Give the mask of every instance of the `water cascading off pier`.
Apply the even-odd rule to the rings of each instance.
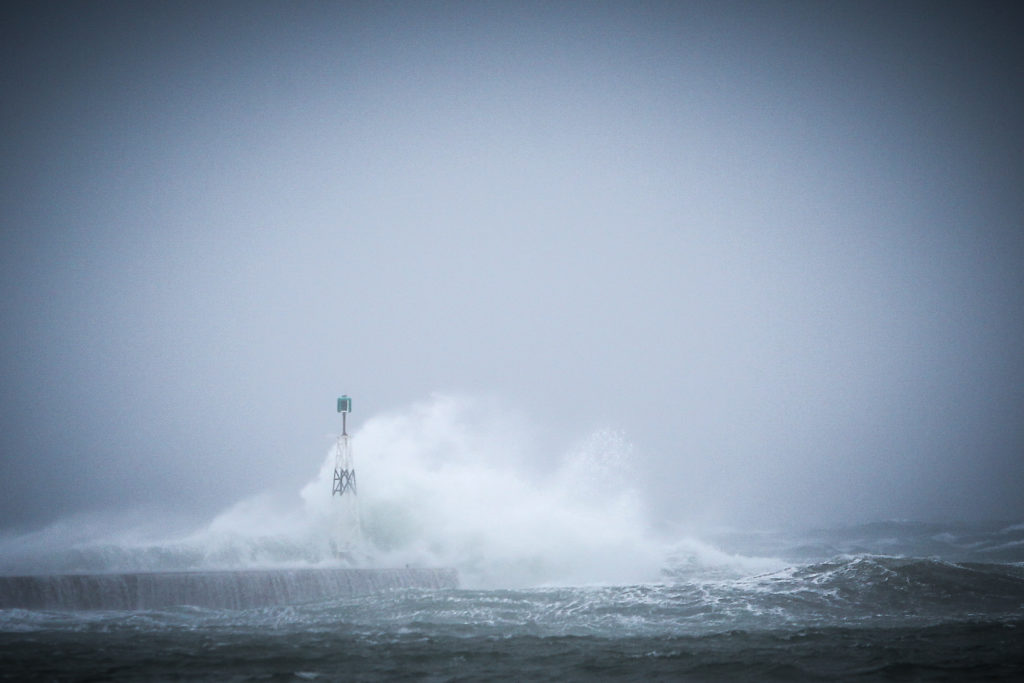
[[[31,576],[0,576],[0,609],[131,610],[158,609],[185,605],[206,608],[239,609],[283,605],[359,596],[382,591],[406,588],[435,589],[456,588],[459,582],[454,569],[404,568],[386,569],[317,568],[308,569],[213,571],[51,575]]]

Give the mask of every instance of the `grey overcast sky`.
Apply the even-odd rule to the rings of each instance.
[[[717,2],[35,2],[5,6],[0,31],[0,194],[0,529],[32,528],[70,514],[153,506],[198,518],[262,489],[296,490],[316,473],[336,425],[333,401],[340,392],[355,396],[354,422],[444,393],[492,400],[520,418],[535,469],[599,426],[619,428],[634,445],[636,481],[657,520],[758,524],[855,522],[881,518],[1024,519],[1024,24],[1013,2]]]

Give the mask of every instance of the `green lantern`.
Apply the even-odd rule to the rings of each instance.
[[[342,413],[348,413],[352,412],[352,399],[346,395],[338,398],[337,401],[337,412]]]

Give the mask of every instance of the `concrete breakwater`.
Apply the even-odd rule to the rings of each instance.
[[[396,568],[370,569],[316,568],[299,569],[48,575],[26,576],[0,576],[0,609],[127,610],[143,610],[187,605],[212,608],[241,609],[350,597],[388,590],[407,588],[441,589],[458,587],[457,570],[449,568]]]

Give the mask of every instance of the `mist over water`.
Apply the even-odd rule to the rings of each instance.
[[[0,594],[24,597],[41,586],[53,597],[0,611],[0,673],[20,679],[314,678],[503,677],[771,678],[1024,677],[1024,429],[1024,134],[1023,17],[1017,3],[853,2],[182,2],[14,3],[0,23],[0,225]],[[363,543],[343,558],[331,552],[341,507],[330,495],[336,391],[355,396],[353,437]],[[154,610],[49,610],[71,585],[96,594],[74,605],[151,605],[103,596],[137,581],[147,585],[248,586],[250,600],[191,604],[187,587]],[[393,566],[394,588],[417,567],[454,566],[463,580],[372,595],[292,591],[301,582],[358,575],[342,565]],[[253,609],[268,584],[281,603]]]
[[[508,440],[526,452],[524,501],[551,489],[569,442],[610,424],[637,445],[644,502],[656,524],[842,524],[892,518],[970,520],[1021,516],[1024,307],[1020,15],[1012,4],[599,2],[185,3],[157,7],[147,3],[21,4],[0,27],[9,54],[0,66],[3,169],[0,173],[0,530],[35,529],[72,514],[112,514],[152,504],[196,523],[259,491],[305,484],[310,435],[330,431],[335,391],[350,392],[366,415],[381,414],[432,392],[496,396],[529,410],[541,447]]]

